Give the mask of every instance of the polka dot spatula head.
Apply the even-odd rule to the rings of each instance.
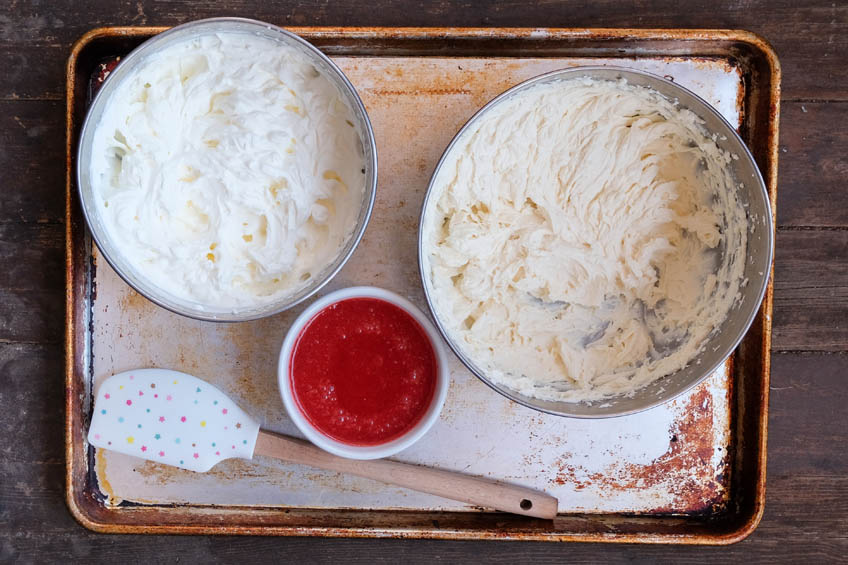
[[[259,431],[259,424],[218,389],[206,382],[188,374],[162,369],[144,369],[118,374],[106,379],[98,389],[88,439],[92,445],[194,471],[205,472],[224,459],[233,458],[252,458]]]
[[[166,369],[142,369],[114,375],[104,380],[97,391],[88,440],[91,445],[156,462],[203,473],[224,459],[235,458],[252,459],[255,454],[329,470],[351,474],[475,505],[538,518],[553,519],[557,512],[557,499],[542,492],[485,478],[388,460],[353,460],[330,454],[304,441],[260,429],[259,424],[217,388],[192,375]]]

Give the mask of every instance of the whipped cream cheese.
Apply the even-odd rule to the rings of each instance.
[[[231,32],[204,35],[171,45],[144,60],[113,93],[95,130],[90,170],[97,211],[109,237],[139,275],[176,298],[210,309],[248,309],[283,299],[304,286],[331,264],[353,233],[365,193],[365,161],[353,114],[335,85],[317,70],[304,54],[271,39],[245,33]]]
[[[493,380],[526,395],[547,400],[594,401],[627,394],[688,365],[740,298],[747,243],[746,215],[737,197],[737,185],[725,165],[734,157],[719,148],[694,115],[653,90],[620,82],[581,78],[536,85],[496,104],[466,130],[447,156],[435,180],[423,225],[423,259],[425,278],[437,315],[460,350]]]

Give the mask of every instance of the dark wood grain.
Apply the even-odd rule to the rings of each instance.
[[[747,540],[726,548],[564,545],[537,543],[457,542],[402,540],[357,540],[214,537],[114,536],[93,534],[79,527],[66,511],[62,499],[63,449],[58,416],[62,409],[60,382],[61,352],[58,347],[0,344],[0,368],[5,376],[3,392],[4,422],[18,422],[0,437],[0,471],[5,478],[0,484],[0,562],[19,560],[37,562],[67,558],[107,561],[125,560],[130,556],[155,562],[213,562],[276,561],[311,562],[333,560],[370,563],[482,561],[500,563],[528,562],[551,563],[564,561],[618,563],[661,559],[678,563],[755,561],[824,563],[840,561],[848,547],[848,482],[844,477],[848,461],[844,426],[840,423],[848,397],[843,375],[848,374],[848,354],[778,354],[774,355],[771,393],[769,485],[765,517],[759,529]],[[23,443],[12,437],[27,437]]]
[[[780,351],[790,350],[844,352],[848,344],[848,230],[827,230],[803,229],[779,231],[776,244],[773,350]]]
[[[61,222],[64,216],[64,200],[63,196],[65,148],[64,139],[64,103],[56,101],[0,101],[0,171],[2,198],[0,202],[0,223],[11,222]]]
[[[772,562],[844,562],[848,549],[848,427],[843,421],[848,394],[848,191],[844,188],[848,170],[848,77],[843,56],[848,50],[848,3],[742,0],[667,2],[599,0],[595,2],[456,1],[266,2],[193,3],[188,0],[44,3],[11,0],[0,7],[0,351],[0,562],[45,562],[58,560],[236,562],[294,561],[423,562],[441,561],[542,562],[577,561]],[[775,325],[769,440],[769,471],[766,513],[760,528],[747,540],[727,548],[600,546],[518,543],[137,536],[104,536],[88,532],[74,522],[63,501],[62,374],[63,289],[64,67],[71,43],[90,28],[105,25],[169,25],[213,15],[243,15],[286,25],[716,27],[749,29],[764,36],[776,47],[783,69],[778,237],[776,258]]]
[[[0,343],[26,342],[59,344],[62,338],[64,323],[64,226],[57,223],[21,223],[6,222],[0,224],[0,276]]]
[[[848,470],[846,427],[844,420],[845,408],[848,404],[848,388],[845,381],[848,370],[848,355],[812,353],[804,354],[774,354],[772,380],[770,388],[769,457],[769,479],[790,480],[805,477],[809,478],[808,487],[816,492],[824,492],[838,488],[833,482],[824,481],[820,487],[815,484],[815,478],[828,477],[832,480],[845,475]],[[809,497],[806,502],[826,503],[840,505],[843,534],[848,535],[848,507],[848,498],[816,496]],[[848,484],[842,484],[842,489],[848,488]]]
[[[844,183],[848,176],[848,153],[844,150],[848,144],[848,102],[783,102],[781,109],[780,151],[779,158],[778,225],[782,227],[848,227],[848,192]]]
[[[260,2],[241,0],[225,3],[199,3],[183,0],[162,2],[97,0],[90,2],[59,3],[50,7],[33,2],[9,2],[0,8],[0,63],[6,63],[20,79],[0,90],[0,97],[42,98],[61,96],[63,86],[56,81],[67,54],[67,46],[89,28],[105,25],[174,25],[196,18],[231,15],[257,18],[280,25],[414,26],[599,27],[650,27],[733,28],[749,30],[761,34],[771,41],[782,58],[784,74],[784,95],[786,99],[848,99],[848,74],[844,70],[844,53],[848,51],[848,2],[800,2],[791,0],[755,1],[723,0],[713,2],[693,1],[681,7],[675,2],[621,2],[617,0],[600,0],[572,4],[551,0],[529,3],[523,0],[484,2],[438,0],[430,2],[328,2],[324,0],[309,0],[297,2]]]

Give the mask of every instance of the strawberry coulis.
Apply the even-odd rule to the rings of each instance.
[[[406,434],[423,418],[434,396],[438,369],[434,350],[426,332],[410,314],[394,304],[375,298],[350,298],[332,304],[317,313],[303,328],[294,345],[289,368],[289,376],[295,402],[306,419],[323,434],[343,443],[359,446],[372,446],[389,442]]]

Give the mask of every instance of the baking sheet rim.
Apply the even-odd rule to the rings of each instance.
[[[65,414],[66,458],[66,501],[74,518],[90,530],[108,533],[220,534],[365,537],[415,537],[441,539],[479,539],[640,543],[668,543],[726,545],[742,540],[755,530],[763,516],[765,496],[766,450],[774,265],[772,265],[767,291],[757,318],[762,324],[761,364],[761,394],[757,416],[758,430],[756,492],[754,496],[754,511],[737,527],[725,533],[675,534],[640,532],[584,533],[545,531],[516,531],[512,535],[498,531],[431,529],[372,527],[337,528],[325,526],[298,526],[180,525],[122,524],[96,518],[82,503],[83,492],[77,488],[75,466],[86,462],[88,456],[82,449],[81,421],[75,417],[81,410],[82,394],[76,390],[77,318],[81,307],[75,261],[77,229],[85,230],[84,225],[74,226],[78,213],[73,182],[73,150],[76,144],[74,116],[77,60],[83,49],[97,39],[116,36],[141,37],[165,31],[168,27],[99,27],[86,33],[73,45],[66,67],[66,241]],[[383,28],[322,26],[318,27],[287,27],[290,31],[311,38],[373,39],[378,38],[415,39],[522,38],[549,39],[606,39],[654,41],[661,40],[705,41],[712,40],[735,41],[755,49],[765,58],[770,75],[769,103],[771,123],[764,127],[768,132],[766,155],[768,161],[763,168],[776,227],[776,205],[780,80],[780,66],[775,52],[765,39],[751,32],[739,30],[636,29],[593,28]],[[129,510],[105,509],[106,514]]]

